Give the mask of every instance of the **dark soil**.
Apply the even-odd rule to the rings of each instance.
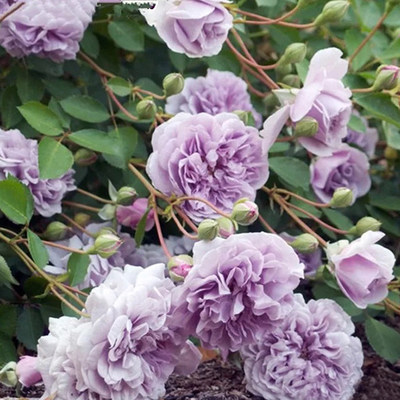
[[[213,360],[202,363],[197,371],[188,377],[172,375],[166,386],[167,393],[163,400],[263,400],[259,397],[253,396],[246,391],[242,371],[230,364],[223,363],[219,360]],[[362,339],[364,348],[365,359],[363,368],[364,376],[353,399],[354,400],[391,400],[400,399],[400,363],[392,365],[375,354],[366,341]],[[43,388],[39,386],[28,389],[20,394],[28,398],[37,398],[41,396]],[[0,399],[7,396],[16,397],[15,390],[0,386]],[[361,338],[365,337],[361,328],[357,329],[357,335]]]

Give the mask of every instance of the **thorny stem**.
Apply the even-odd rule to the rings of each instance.
[[[136,87],[132,89],[133,93],[139,92],[143,94],[148,95],[155,98],[156,99],[161,100],[165,100],[166,96],[165,95],[161,96],[162,95],[157,95],[156,93],[143,89],[140,88],[140,87]]]
[[[349,59],[349,64],[350,66],[354,59],[360,52],[372,37],[378,30],[381,26],[389,14],[389,12],[385,11],[375,26],[364,39],[353,53]]]

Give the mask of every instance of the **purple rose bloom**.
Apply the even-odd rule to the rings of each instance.
[[[361,132],[350,129],[348,129],[348,135],[344,138],[344,142],[351,144],[354,144],[367,154],[368,157],[370,158],[374,157],[376,145],[379,138],[377,129],[369,127],[366,118],[360,116],[357,111],[353,111],[353,115],[354,114],[361,119],[365,126],[365,132]]]
[[[171,50],[178,53],[183,53],[190,57],[200,57],[216,55],[220,52],[225,41],[232,26],[233,17],[221,3],[219,0],[182,0],[177,2],[170,0],[159,0],[153,9],[142,9],[141,12],[145,17],[148,24],[155,27],[159,35],[166,43]]]
[[[252,343],[266,331],[281,323],[282,319],[290,312],[293,301],[293,292],[303,275],[304,266],[292,248],[279,236],[262,232],[232,235],[227,239],[218,238],[210,242],[197,242],[194,247],[194,265],[182,285],[177,290],[176,304],[180,304],[177,313],[177,318],[186,329],[201,340],[205,348],[219,348],[224,358],[230,351],[238,351],[243,345]]]
[[[306,276],[310,276],[315,275],[318,269],[322,264],[322,252],[319,246],[316,250],[310,253],[303,253],[299,252],[294,249],[300,260],[304,264],[305,268],[304,272]],[[290,243],[294,241],[295,237],[285,232],[284,232],[279,235],[287,242]]]
[[[322,202],[329,203],[335,190],[341,187],[345,187],[352,190],[353,194],[353,203],[357,198],[366,194],[369,190],[371,186],[371,180],[369,174],[369,164],[367,156],[359,150],[343,144],[341,148],[333,153],[331,156],[324,157],[320,157],[310,165],[311,177],[311,184],[316,195]]]
[[[8,9],[12,6],[17,3],[18,0],[0,0],[0,15],[1,15],[8,11]]]
[[[164,277],[165,265],[157,264],[144,269],[138,267],[126,266],[124,270],[114,269],[104,283],[92,291],[86,302],[86,310],[90,316],[90,320],[82,322],[82,326],[71,331],[71,344],[68,354],[73,363],[77,379],[76,388],[80,391],[88,390],[105,399],[158,399],[164,395],[164,384],[179,363],[180,353],[185,347],[186,339],[174,333],[173,325],[180,322],[171,320],[174,307],[172,300],[172,293],[175,287],[171,280]],[[200,359],[198,351],[191,358],[192,365],[187,367],[185,372],[190,373],[196,368]]]
[[[377,303],[385,299],[388,294],[388,283],[394,278],[393,273],[393,268],[396,260],[394,254],[388,249],[375,243],[385,235],[381,232],[376,232],[368,231],[359,238],[350,243],[346,240],[340,241],[336,243],[328,245],[327,254],[329,259],[334,267],[334,271],[338,284],[346,296],[359,308],[365,308],[370,304]]]
[[[52,0],[30,0],[25,2],[25,5],[8,17],[0,26],[0,44],[14,57],[18,58],[32,54],[44,58],[49,58],[56,62],[60,62],[71,59],[75,59],[79,48],[79,44],[89,23],[90,23],[98,0],[60,0],[56,2]]]
[[[257,189],[263,186],[269,175],[267,155],[267,149],[263,147],[261,138],[257,129],[247,126],[234,114],[225,113],[214,116],[203,113],[196,115],[181,113],[157,127],[152,136],[153,152],[148,159],[147,172],[155,187],[167,195],[186,196],[194,196],[207,200],[217,207],[226,212],[230,212],[235,202],[242,198],[255,199]],[[189,217],[196,222],[200,222],[206,218],[215,218],[220,216],[202,202],[190,200],[183,203],[183,208]]]
[[[306,304],[302,296],[296,294],[294,307],[281,324],[277,326],[276,330],[269,332],[258,342],[244,347],[241,351],[247,383],[247,389],[252,393],[263,397],[269,400],[350,400],[355,392],[355,387],[361,379],[362,375],[363,354],[360,340],[352,336],[355,328],[349,316],[334,301],[326,299],[312,300]]]
[[[41,381],[42,377],[37,369],[37,357],[27,356],[22,356],[19,360],[16,367],[16,373],[18,377],[18,381],[25,387],[29,387]]]
[[[148,207],[149,202],[147,198],[138,198],[129,206],[118,206],[116,210],[116,217],[119,224],[129,227],[134,230],[136,229],[140,221],[144,215]],[[147,216],[145,227],[145,231],[148,231],[152,229],[154,225],[154,210],[151,208]]]
[[[291,120],[296,123],[307,116],[316,119],[319,125],[319,129],[314,137],[302,137],[298,139],[301,145],[314,154],[321,156],[331,155],[333,151],[339,148],[344,138],[347,134],[347,127],[351,114],[352,107],[350,99],[351,93],[350,89],[345,88],[341,80],[347,72],[348,66],[348,62],[341,58],[342,53],[339,49],[333,48],[329,48],[317,52],[311,60],[309,70],[303,88],[299,91],[291,108],[290,113]]]
[[[262,116],[252,107],[250,96],[247,91],[247,86],[246,82],[232,73],[227,71],[220,71],[209,69],[207,73],[206,77],[190,78],[185,78],[185,85],[183,91],[179,94],[168,97],[165,109],[167,113],[176,114],[180,112],[184,112],[192,114],[198,114],[203,112],[214,115],[224,112],[243,111],[251,111],[258,128],[262,125]]]
[[[59,178],[55,179],[39,179],[38,152],[38,145],[36,140],[26,139],[19,130],[12,130],[4,131],[0,129],[0,180],[4,180],[8,174],[12,175],[28,186],[33,196],[36,214],[37,213],[45,217],[49,217],[61,212],[61,202],[66,193],[75,189],[73,176],[74,172],[72,169]]]

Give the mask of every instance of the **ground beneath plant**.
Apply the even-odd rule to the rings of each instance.
[[[240,369],[231,364],[225,363],[218,359],[214,359],[201,364],[197,371],[188,377],[177,376],[173,375],[166,384],[166,394],[163,400],[262,400],[261,398],[252,395],[246,391],[243,373]],[[353,400],[391,400],[400,399],[400,363],[393,365],[387,362],[374,353],[364,338],[363,330],[359,327],[357,331],[358,336],[362,338],[365,358],[363,367],[364,375]],[[28,389],[19,395],[28,398],[39,398],[44,389],[39,386]],[[0,386],[0,399],[6,397],[17,397],[14,390]]]

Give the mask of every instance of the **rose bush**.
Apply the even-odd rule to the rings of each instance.
[[[400,275],[396,260],[399,254],[400,142],[398,4],[394,0],[359,2],[318,0],[234,2],[214,0],[161,0],[151,4],[93,1],[0,1],[0,383],[29,386],[42,379],[46,397],[57,399],[158,399],[165,394],[165,384],[172,373],[185,374],[194,370],[203,348],[219,353],[228,363],[233,359],[242,364],[249,392],[267,399],[350,400],[368,369],[364,366],[361,342],[353,333],[365,332],[367,341],[380,357],[393,364],[400,360],[400,332],[393,327],[400,312]]]

